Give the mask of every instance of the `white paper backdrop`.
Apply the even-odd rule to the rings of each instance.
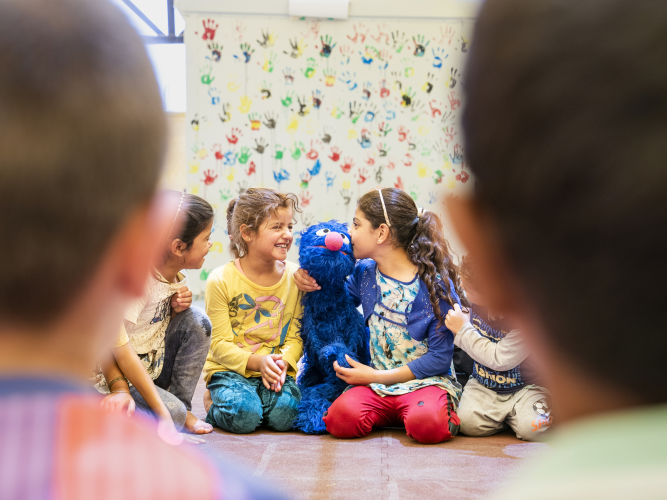
[[[187,138],[189,158],[187,168],[188,191],[204,197],[218,210],[213,237],[214,245],[201,272],[189,275],[193,293],[201,293],[210,270],[230,260],[225,213],[228,202],[249,186],[264,186],[297,193],[305,214],[296,231],[317,221],[335,218],[350,222],[358,196],[377,186],[404,188],[419,205],[441,213],[441,195],[468,189],[472,183],[464,158],[459,121],[464,61],[470,42],[472,21],[396,22],[312,21],[214,15],[187,15],[185,40],[188,45],[188,83]],[[288,257],[297,262],[299,236]]]

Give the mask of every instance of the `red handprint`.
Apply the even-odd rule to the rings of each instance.
[[[386,31],[390,28],[388,26],[385,22],[381,25],[377,25],[378,34],[377,36],[373,35],[371,35],[371,39],[372,38],[378,43],[383,43],[388,44],[389,42],[389,36]]]
[[[203,173],[205,177],[202,181],[206,186],[210,185],[217,179],[218,175],[214,174],[213,170],[207,170],[203,172]]]
[[[341,165],[341,168],[344,173],[349,173],[353,166],[354,166],[354,162],[352,158],[350,157],[346,157]]]
[[[361,185],[362,184],[367,180],[369,175],[367,170],[364,168],[360,168],[357,173],[357,184]]]
[[[430,106],[432,118],[434,118],[439,115],[443,115],[442,114],[441,110],[435,107],[434,106],[434,102],[437,106],[437,101],[435,100],[431,100],[429,103],[429,108]]]
[[[243,135],[241,130],[237,128],[233,128],[231,132],[231,138],[230,135],[226,136],[227,139],[230,144],[237,144],[239,138]]]
[[[398,129],[399,141],[402,142],[406,140],[408,138],[409,132],[402,124]]]
[[[209,18],[210,19],[203,20],[202,23],[205,30],[202,37],[203,40],[213,40],[217,29],[219,25],[213,20]]]
[[[385,98],[389,96],[391,91],[387,88],[386,84],[386,80],[382,80],[380,84],[380,96],[381,98]]]
[[[387,169],[392,170],[396,169],[395,168],[395,164],[394,161],[390,160],[387,165]]]
[[[366,164],[370,167],[374,165],[375,163],[375,161],[371,154],[369,153],[368,157],[365,161]]]
[[[341,151],[338,147],[334,147],[332,148],[331,149],[331,154],[329,157],[332,161],[337,162],[340,158]]]
[[[456,175],[456,180],[457,180],[465,184],[468,180],[470,176],[469,175],[468,173],[462,170],[460,173]]]
[[[246,171],[246,174],[249,176],[256,173],[256,166],[254,162],[252,161],[249,162],[249,167]]]
[[[222,152],[221,146],[219,143],[215,143],[211,148],[214,153],[216,161],[217,160],[221,160],[225,157],[224,156]]]
[[[360,43],[364,43],[369,30],[365,25],[360,23],[353,26],[354,32],[354,37],[347,35],[348,39],[349,39],[356,44],[358,40]]]
[[[454,91],[451,91],[448,97],[450,104],[451,110],[455,110],[459,108],[461,103],[460,100],[456,99],[455,96]]]
[[[313,140],[311,140],[310,146],[312,147],[311,148],[305,156],[311,160],[315,160],[318,158],[319,154],[315,149],[318,145],[321,146],[321,142],[320,144],[319,141]]]
[[[394,185],[395,187],[396,188],[402,190],[404,189],[404,185],[402,180],[400,176],[398,176],[396,181]]]
[[[406,153],[405,158],[404,156],[403,162],[404,166],[409,167],[412,165],[412,156],[410,153]]]
[[[301,193],[300,197],[302,206],[305,207],[309,206],[310,202],[312,199],[312,195],[307,191]]]
[[[458,134],[454,131],[453,127],[448,127],[444,129],[445,137],[445,141],[447,144],[451,141],[453,140],[454,135]]]

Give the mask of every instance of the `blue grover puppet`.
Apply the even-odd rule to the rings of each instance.
[[[303,343],[304,353],[298,382],[302,395],[294,428],[309,434],[322,433],[326,431],[322,418],[334,400],[342,394],[347,384],[336,376],[333,366],[335,360],[343,367],[350,367],[344,355],[369,365],[368,340],[363,317],[356,308],[346,289],[346,278],[353,273],[355,262],[346,225],[336,220],[311,226],[301,234],[299,261],[302,268],[320,284],[321,290],[307,293],[302,300],[304,306],[300,333]]]

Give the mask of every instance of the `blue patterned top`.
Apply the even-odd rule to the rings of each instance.
[[[418,341],[411,337],[407,328],[406,312],[417,296],[420,288],[420,281],[417,276],[409,283],[402,282],[389,277],[376,270],[376,278],[381,294],[381,301],[375,304],[374,312],[369,319],[371,364],[375,369],[384,370],[399,368],[422,356],[428,352],[428,338]],[[379,396],[406,394],[427,386],[436,386],[446,391],[451,395],[455,405],[458,405],[461,389],[454,376],[453,360],[445,376],[434,376],[422,379],[417,379],[388,386],[376,383],[369,385]]]

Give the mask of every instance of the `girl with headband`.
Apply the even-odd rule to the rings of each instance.
[[[371,367],[347,358],[350,368],[344,368],[333,362],[337,376],[351,385],[332,405],[324,419],[328,433],[339,438],[365,437],[375,427],[404,425],[408,435],[421,443],[440,443],[448,440],[457,434],[460,422],[456,412],[461,392],[453,367],[453,334],[445,327],[444,318],[453,305],[461,303],[458,270],[452,259],[449,245],[442,235],[442,223],[435,213],[418,208],[412,198],[401,189],[387,188],[372,191],[364,195],[358,202],[350,233],[355,257],[359,260],[347,288],[357,305],[361,305],[370,334]],[[297,286],[304,291],[318,290],[317,283],[302,270],[295,274]]]

